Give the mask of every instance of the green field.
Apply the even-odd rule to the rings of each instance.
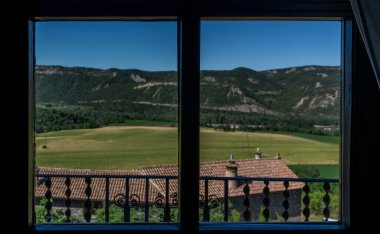
[[[339,179],[339,165],[337,164],[330,164],[332,165],[326,164],[313,164],[318,170],[320,174],[319,178],[338,179]],[[306,165],[305,164],[299,164],[297,165],[289,165],[290,169],[291,169],[295,172],[297,168],[305,166]],[[310,164],[306,164],[307,165],[311,165]]]
[[[304,138],[321,142],[328,143],[339,144],[340,142],[340,137],[338,136],[334,136],[318,135],[302,133],[288,132],[275,132],[277,133],[289,135],[299,137]]]
[[[36,135],[36,166],[68,168],[115,169],[135,169],[142,166],[166,164],[170,163],[176,164],[178,160],[178,129],[173,127],[135,126],[112,126],[100,128],[59,131]],[[212,129],[201,129],[201,150],[201,161],[227,160],[232,153],[238,159],[251,158],[258,146],[262,152],[264,157],[273,157],[278,151],[288,165],[307,164],[316,164],[325,166],[339,163],[339,145],[334,137],[326,136],[311,136],[303,134],[298,136],[283,134],[248,132],[230,132],[216,131]],[[42,149],[45,138],[47,142],[47,149]],[[324,169],[327,174],[330,169]]]

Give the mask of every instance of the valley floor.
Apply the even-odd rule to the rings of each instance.
[[[125,169],[129,170],[151,165],[172,164],[178,163],[178,129],[174,127],[144,126],[111,126],[93,129],[67,130],[38,134],[36,138],[36,165],[46,167],[100,169]],[[273,157],[279,151],[284,162],[295,167],[300,164],[314,164],[330,175],[336,177],[338,172],[339,154],[339,138],[330,136],[316,136],[305,134],[280,134],[253,132],[226,132],[202,127],[200,134],[200,153],[201,161],[227,160],[232,153],[236,159],[253,158],[257,147],[261,150],[264,157]],[[46,138],[47,148],[42,148]]]

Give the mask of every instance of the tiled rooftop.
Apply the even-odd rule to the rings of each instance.
[[[236,160],[238,167],[238,177],[273,178],[297,178],[296,174],[290,170],[282,160],[276,159],[249,159],[245,160]],[[139,168],[138,170],[129,171],[125,170],[100,170],[78,169],[46,168],[37,168],[37,174],[44,174],[93,175],[161,175],[178,176],[178,165],[159,165]],[[201,163],[200,168],[200,176],[224,177],[226,174],[226,167],[227,161],[217,161],[213,162]],[[84,179],[85,178],[71,178],[71,200],[86,200],[85,191],[86,186]],[[105,201],[105,179],[101,178],[93,178],[91,185],[92,191],[91,200],[98,201]],[[165,196],[165,179],[150,179],[149,194],[149,202],[153,203],[159,192]],[[60,178],[52,177],[52,187],[51,187],[53,199],[66,199],[65,193],[66,189],[65,182],[65,178]],[[130,194],[135,194],[139,197],[141,202],[145,201],[145,179],[130,179]],[[110,181],[110,202],[116,194],[125,193],[125,179],[113,178]],[[209,181],[209,195],[215,195],[219,198],[223,198],[224,181]],[[37,178],[35,193],[36,198],[43,198],[46,191],[43,178]],[[261,194],[265,184],[261,181],[255,181],[249,184],[250,190],[250,194]],[[235,197],[244,196],[243,190],[244,184],[240,184],[237,188],[229,188],[229,197]],[[283,191],[284,189],[283,182],[270,182],[269,186],[270,192]],[[170,194],[178,192],[178,183],[177,179],[171,179],[169,187]],[[301,182],[290,182],[289,190],[300,189],[305,185]],[[204,181],[200,180],[200,194],[204,194]]]
[[[249,159],[245,160],[237,160],[236,162],[238,166],[238,177],[274,178],[298,178],[296,174],[288,168],[286,164],[282,160],[276,159]],[[226,177],[226,167],[227,161],[216,161],[214,162],[201,163],[200,168],[200,176],[222,177]],[[145,175],[165,175],[178,176],[178,167],[175,165],[163,165],[161,166],[144,167],[139,169],[139,172]],[[209,195],[213,194],[219,197],[223,197],[224,182],[220,180],[218,181],[209,181]],[[254,182],[249,184],[251,194],[261,194],[265,184],[261,181]],[[241,185],[235,188],[229,188],[229,197],[243,196],[243,188],[244,184],[239,184]],[[283,182],[270,182],[269,188],[271,192],[284,191]],[[305,183],[300,182],[290,182],[288,190],[301,189]],[[163,180],[153,180],[159,190],[166,188]],[[170,186],[171,191],[178,191],[178,185],[176,181],[172,181],[175,183]],[[200,194],[204,194],[204,180],[200,180]]]
[[[138,171],[116,170],[99,170],[77,169],[47,168],[38,168],[38,174],[61,174],[74,175],[138,175]],[[71,178],[71,184],[70,188],[72,192],[71,197],[72,200],[84,200],[87,198],[85,194],[86,183],[84,178]],[[96,201],[105,201],[105,179],[101,178],[92,178],[91,186],[92,190],[91,200]],[[53,200],[56,199],[66,199],[65,192],[67,188],[65,184],[65,178],[51,177],[52,185],[51,187]],[[141,201],[145,201],[145,179],[130,179],[129,186],[130,184],[130,194],[136,194],[140,197]],[[121,178],[110,178],[110,200],[119,193],[125,194],[125,179]],[[36,184],[35,196],[38,198],[42,198],[47,190],[44,184],[43,178],[38,178],[39,183]],[[149,200],[150,202],[154,201],[154,198],[158,192],[153,186],[150,186],[149,195],[150,193]]]

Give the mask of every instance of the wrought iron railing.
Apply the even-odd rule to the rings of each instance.
[[[232,180],[243,183],[243,185],[239,186],[242,190],[244,195],[243,200],[244,210],[242,214],[244,221],[252,221],[251,214],[251,202],[250,196],[254,195],[251,191],[249,184],[254,182],[259,183],[263,183],[263,188],[261,193],[263,197],[261,201],[263,210],[261,211],[264,218],[263,222],[268,222],[270,218],[270,213],[269,209],[271,201],[269,196],[270,192],[269,186],[271,182],[282,182],[283,187],[282,194],[283,197],[281,217],[286,223],[289,218],[289,212],[288,210],[290,206],[289,200],[290,192],[288,190],[290,183],[302,183],[302,191],[304,195],[302,198],[302,208],[303,220],[301,219],[298,221],[310,221],[310,199],[309,195],[310,191],[310,183],[323,183],[323,187],[324,195],[322,200],[324,204],[323,212],[323,221],[330,221],[330,195],[331,183],[335,184],[339,184],[339,179],[326,179],[304,178],[263,178],[241,177],[236,177],[232,179],[229,177],[200,177],[200,181],[204,180],[204,196],[205,200],[204,203],[209,205],[200,205],[203,209],[203,215],[202,219],[205,223],[210,221],[210,210],[219,206],[219,202],[216,204],[214,195],[209,195],[209,181],[224,181],[223,192],[223,210],[224,222],[229,222],[229,208],[228,204],[229,200],[229,194],[230,188],[228,182]],[[207,200],[211,198],[211,202]]]
[[[47,223],[52,223],[53,195],[53,186],[59,186],[64,190],[65,222],[71,222],[72,192],[72,179],[83,180],[86,186],[82,189],[84,197],[83,202],[83,218],[84,222],[90,223],[93,215],[93,210],[91,197],[93,189],[92,186],[92,181],[96,179],[101,179],[105,181],[104,192],[104,223],[110,223],[110,206],[113,204],[123,209],[123,221],[127,223],[131,222],[131,209],[140,206],[144,212],[144,222],[150,222],[149,215],[149,208],[153,205],[164,212],[161,217],[163,222],[172,222],[175,218],[171,213],[172,210],[177,208],[178,202],[177,192],[170,189],[170,181],[178,181],[178,176],[134,175],[82,175],[60,174],[38,174],[34,176],[40,180],[40,186],[45,186],[44,198],[45,202],[44,206],[45,210],[44,218]],[[290,204],[289,199],[290,193],[289,189],[290,183],[302,183],[302,187],[299,190],[303,195],[300,202],[302,206],[302,217],[301,221],[310,221],[310,183],[323,183],[323,202],[324,206],[323,211],[323,221],[329,221],[330,215],[330,184],[340,184],[338,179],[283,178],[262,178],[240,177],[211,177],[201,176],[200,179],[203,185],[201,189],[199,208],[201,209],[201,218],[203,222],[210,222],[210,211],[218,207],[222,209],[223,217],[223,222],[229,222],[230,196],[231,187],[228,181],[235,181],[241,184],[238,188],[242,193],[240,199],[244,209],[242,211],[242,220],[247,221],[252,221],[252,204],[250,196],[254,195],[251,190],[250,185],[255,184],[261,184],[262,188],[261,196],[262,196],[261,204],[263,221],[267,222],[271,219],[270,214],[271,199],[270,198],[270,184],[282,182],[283,190],[279,191],[282,193],[282,208],[281,219],[286,222],[289,220],[289,210]],[[130,182],[132,179],[145,180],[145,191],[140,191],[140,194],[144,193],[144,201],[142,201],[139,195],[130,191]],[[112,179],[124,180],[124,192],[115,195],[111,198],[110,185]],[[158,192],[152,201],[150,198],[150,186],[157,186],[153,180],[162,180],[165,188],[164,191]],[[213,181],[218,181],[222,186],[221,196],[210,193],[209,184]],[[65,184],[54,185],[52,178],[61,178],[60,182]]]

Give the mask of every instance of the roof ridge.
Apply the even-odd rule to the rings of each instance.
[[[57,170],[63,170],[84,171],[90,171],[88,172],[95,171],[100,171],[107,172],[105,171],[120,172],[128,172],[143,173],[144,169],[157,168],[178,167],[178,165],[176,164],[160,164],[158,165],[151,165],[138,167],[137,169],[128,170],[120,169],[113,170],[111,169],[92,169],[72,168],[68,168],[48,167],[37,167],[34,169],[38,170],[45,169],[50,170],[48,169]],[[238,162],[255,161],[282,161],[282,160],[274,158],[265,158],[257,159],[251,158],[249,159],[238,159],[234,160],[238,163]],[[200,165],[205,165],[227,163],[228,160],[214,160],[216,161],[201,162]]]
[[[138,167],[137,171],[138,169],[138,171],[149,168],[165,167],[169,167],[173,166],[175,167],[179,165],[177,164],[160,164],[158,165],[151,165]]]
[[[259,159],[252,158],[248,159],[238,159],[234,160],[237,162],[242,161],[267,161],[274,160],[278,160],[280,159],[272,158],[263,158]],[[229,161],[228,160],[228,159],[226,160],[218,160],[206,162],[201,162],[201,164],[215,164],[225,162]]]
[[[114,170],[110,169],[97,169],[73,168],[68,168],[50,167],[37,167],[34,169],[39,170],[43,169],[50,170],[65,170],[82,171],[90,171],[88,172],[95,171],[102,171],[104,172],[108,171],[117,172],[134,172],[136,173],[140,172],[136,169],[129,170],[123,169],[118,169]]]
[[[137,169],[139,171],[146,169],[153,168],[173,167],[178,167],[178,165],[176,164],[158,164],[160,165],[156,165],[142,166]],[[238,159],[234,160],[237,162],[246,161],[276,161],[281,159],[271,158],[266,158],[256,159],[252,158],[248,159]],[[201,165],[214,164],[227,163],[228,161],[228,159],[224,160],[219,160],[204,162],[200,162]]]

